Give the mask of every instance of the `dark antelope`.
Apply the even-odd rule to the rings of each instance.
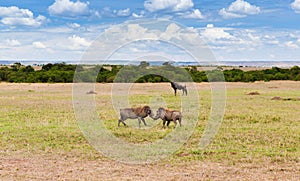
[[[187,90],[186,86],[187,85],[183,86],[177,83],[173,82],[171,82],[171,85],[174,90],[175,95],[176,97],[177,89],[180,90],[182,90],[182,95],[185,95],[183,94],[187,95]]]

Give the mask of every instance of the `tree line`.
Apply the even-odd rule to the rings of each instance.
[[[62,63],[50,63],[43,65],[40,70],[36,70],[30,65],[25,66],[20,63],[15,63],[9,66],[2,66],[0,69],[0,81],[4,82],[27,83],[62,83],[83,82],[99,82],[103,83],[120,82],[135,82],[139,83],[150,82],[167,82],[171,81],[184,82],[188,82],[192,81],[197,82],[220,81],[235,82],[249,82],[260,81],[283,80],[289,80],[300,81],[300,67],[296,66],[289,68],[284,68],[274,67],[269,69],[245,71],[236,68],[228,70],[222,70],[222,68],[218,68],[206,71],[198,70],[196,66],[184,67],[177,67],[167,62],[160,66],[152,66],[147,62],[143,61],[138,65],[77,65]]]

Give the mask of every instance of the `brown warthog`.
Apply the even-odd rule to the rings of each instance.
[[[175,125],[176,128],[177,123],[177,119],[181,127],[181,125],[182,116],[181,112],[173,110],[168,110],[161,107],[157,110],[157,113],[155,117],[152,117],[152,119],[156,120],[160,118],[161,119],[163,120],[163,126],[165,129],[165,124],[167,121],[167,126],[169,127],[170,122],[173,121]]]
[[[151,108],[148,106],[143,106],[145,107],[132,108],[128,108],[120,109],[120,119],[118,121],[118,127],[119,127],[121,122],[126,126],[125,120],[128,119],[138,119],[138,122],[140,128],[140,124],[142,120],[145,126],[147,125],[144,119],[146,117],[149,115],[152,117],[153,117],[153,114]]]

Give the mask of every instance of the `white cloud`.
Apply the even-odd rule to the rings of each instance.
[[[179,26],[177,24],[173,23],[172,23],[168,25],[164,33],[163,31],[160,35],[161,38],[166,40],[168,41],[172,38],[174,37],[179,38],[180,30],[181,30]]]
[[[268,34],[266,35],[265,35],[261,38],[259,39],[262,39],[265,43],[270,45],[274,45],[278,46],[280,43],[279,39],[278,41],[277,39],[274,35],[270,35]]]
[[[99,16],[99,13],[96,11],[93,12],[93,11],[89,9],[89,2],[83,2],[79,1],[73,2],[69,0],[55,0],[55,2],[51,5],[48,8],[49,13],[52,15],[66,17],[74,17],[87,16],[91,16],[93,13],[95,16]]]
[[[143,27],[138,24],[130,24],[127,26],[128,30],[126,31],[126,35],[125,39],[129,38],[130,39],[140,39],[141,37],[149,35],[147,32],[146,34],[147,30],[147,29]],[[122,33],[121,36],[124,36],[124,33]]]
[[[199,9],[192,8],[194,7],[194,5],[193,0],[147,0],[144,2],[144,6],[146,10],[152,13],[154,12],[161,11],[167,12],[165,19],[172,18],[174,15],[180,18],[191,19],[204,19],[205,17]],[[139,16],[137,14],[133,14],[133,18],[134,17],[138,18]],[[169,14],[167,13],[173,13],[173,15]]]
[[[1,22],[2,23],[5,25],[14,26],[22,25],[27,26],[37,27],[41,26],[45,21],[46,23],[46,18],[43,16],[39,15],[38,17],[34,19],[35,18],[21,18],[7,17],[2,19]]]
[[[260,12],[260,8],[247,2],[243,0],[236,0],[235,2],[231,3],[231,5],[227,8],[223,8],[219,11],[219,15],[220,15],[224,18],[241,18],[246,16],[249,15],[259,14]]]
[[[163,10],[168,10],[176,12],[180,11],[184,11],[189,9],[193,7],[194,5],[192,1],[193,0],[146,0],[144,3],[144,5],[145,9],[151,12],[153,12]]]
[[[114,9],[114,13],[118,16],[125,17],[125,16],[129,16],[131,12],[130,13],[130,8],[125,8],[127,9],[115,10]]]
[[[0,18],[2,18],[0,21],[2,24],[10,26],[19,26],[17,25],[26,26],[38,27],[40,26],[47,21],[46,17],[39,15],[35,18],[33,14],[30,10],[26,9],[21,9],[15,6],[7,7],[1,7],[0,5]]]
[[[143,18],[145,15],[145,11],[141,11],[138,15],[137,13],[132,13],[132,17],[137,18]]]
[[[105,17],[127,17],[131,15],[131,11],[130,8],[122,9],[117,9],[119,10],[115,9],[113,10],[109,7],[104,7],[101,12],[101,15]]]
[[[92,42],[87,41],[86,39],[76,35],[71,35],[73,36],[68,37],[68,39],[71,43],[70,49],[73,50],[80,50],[84,49],[92,44],[90,43]]]
[[[7,46],[12,46],[12,47],[16,46],[20,46],[21,44],[18,40],[12,39],[6,39],[6,41],[5,41]]]
[[[68,26],[69,27],[75,29],[80,28],[82,26],[80,24],[76,23],[71,23],[67,24]]]
[[[205,27],[209,28],[213,28],[215,26],[212,24],[207,24],[207,26]]]
[[[297,38],[292,38],[289,34],[297,34],[299,31],[289,31],[258,29],[225,28],[225,27],[216,29],[212,24],[208,24],[206,28],[202,28],[198,29],[199,33],[207,39],[205,39],[210,48],[213,50],[215,55],[216,55],[217,59],[221,58],[224,60],[268,60],[299,59],[300,55],[300,51],[298,51],[300,47],[300,42],[297,42]]]
[[[202,39],[207,43],[218,59],[222,57],[222,60],[272,60],[295,59],[300,59],[300,39],[298,30],[286,30],[262,28],[249,29],[229,27],[219,27],[213,24],[207,24],[206,27],[195,29]],[[99,32],[105,32],[105,29],[110,28],[112,25],[94,25],[85,29],[81,26],[77,29],[69,28],[72,26],[77,27],[80,25],[76,24],[66,24],[63,26],[46,28],[31,32],[27,31],[22,32],[14,31],[4,32],[0,33],[0,37],[3,41],[0,44],[1,51],[0,54],[0,59],[16,60],[17,59],[34,59],[51,61],[58,60],[80,60],[84,52],[93,40],[99,36]],[[153,40],[160,39],[164,41],[175,39],[182,40],[187,44],[195,43],[197,38],[190,33],[186,33],[175,24],[171,24],[165,27],[157,28],[154,26],[150,26],[141,23],[122,27],[118,26],[114,27],[115,31],[111,31],[106,38],[102,37],[105,41],[99,41],[99,46],[107,47],[107,52],[113,52],[124,45],[130,39],[135,39],[137,43],[140,39]],[[159,46],[141,43],[137,46],[133,46],[127,51],[118,51],[118,58],[132,58],[132,56],[143,57],[155,54],[167,57],[174,57],[174,59],[179,60],[175,51],[168,51],[168,47],[163,44]],[[96,46],[95,58],[100,53]],[[140,46],[146,44],[145,48]],[[200,47],[196,44],[195,47]]]
[[[252,5],[249,3],[243,0],[237,0],[231,4],[228,9],[229,12],[234,12],[244,14],[258,14],[260,12],[260,8],[254,5]]]
[[[215,28],[213,24],[208,24],[204,31],[202,33],[201,31],[201,36],[203,36],[203,37],[212,41],[214,41],[220,39],[235,39],[235,37],[231,35],[231,34],[227,32],[222,28]]]
[[[199,9],[195,9],[190,12],[185,13],[181,16],[184,18],[197,19],[204,19],[204,17],[200,11]]]
[[[33,42],[32,45],[36,48],[41,49],[45,49],[46,47],[42,42],[36,41],[37,42]]]
[[[292,4],[291,2],[291,6],[293,10],[297,13],[300,13],[300,0],[295,0]]]
[[[96,45],[91,47],[95,47],[95,55],[91,49],[91,55],[88,59],[99,58],[99,56],[106,56],[104,55],[100,55],[98,47],[102,47],[104,49],[100,52],[113,52],[113,55],[109,58],[112,59],[122,60],[126,59],[130,60],[143,57],[147,58],[151,57],[150,61],[156,59],[153,57],[160,57],[160,60],[164,59],[177,60],[191,60],[191,57],[187,57],[186,51],[181,50],[179,47],[185,47],[189,45],[198,51],[202,49],[202,45],[199,41],[199,37],[195,36],[198,34],[196,32],[192,33],[174,23],[171,23],[167,25],[162,27],[158,26],[152,26],[149,24],[145,24],[129,24],[125,26],[116,26],[111,29],[107,32],[110,38],[106,38],[100,39],[95,41]],[[202,57],[208,57],[202,54]],[[132,42],[129,45],[128,42]],[[172,43],[166,43],[168,42],[174,42]]]
[[[219,11],[219,15],[223,16],[222,17],[227,19],[232,18],[242,18],[247,16],[243,14],[238,14],[227,11],[225,8],[223,8]]]
[[[10,6],[12,7],[0,7],[0,17],[33,17],[33,13],[30,10],[26,9],[21,9],[15,6]]]
[[[284,45],[289,48],[296,49],[297,49],[300,47],[297,45],[292,41],[287,41],[289,42],[285,42]]]
[[[112,9],[109,7],[105,7],[101,10],[101,14],[102,16],[111,17],[115,16]]]

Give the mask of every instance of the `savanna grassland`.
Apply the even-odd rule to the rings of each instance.
[[[209,83],[197,83],[197,90],[199,94],[200,112],[197,125],[191,137],[182,147],[169,157],[154,163],[142,164],[130,164],[114,161],[98,152],[91,146],[83,135],[76,121],[72,101],[72,84],[35,84],[0,83],[0,131],[1,135],[0,146],[0,180],[160,180],[292,180],[300,180],[300,83],[293,81],[272,81],[270,82],[238,83],[226,83],[226,108],[224,118],[220,127],[211,144],[204,149],[199,149],[199,142],[209,118],[211,105],[211,88]],[[162,121],[155,122],[146,117],[147,127],[142,125],[142,129],[137,129],[137,120],[127,120],[129,127],[117,127],[118,115],[114,109],[111,99],[111,90],[112,84],[96,84],[95,93],[88,96],[94,96],[99,117],[104,121],[104,125],[117,137],[129,142],[139,144],[146,144],[162,138],[173,131],[173,123],[166,129],[162,129]],[[163,101],[162,105],[167,106],[171,109],[180,109],[180,96],[175,97],[169,83],[144,83],[133,85],[128,93],[130,104],[136,106]],[[183,114],[183,129],[187,122]],[[121,155],[123,150],[119,150]]]

